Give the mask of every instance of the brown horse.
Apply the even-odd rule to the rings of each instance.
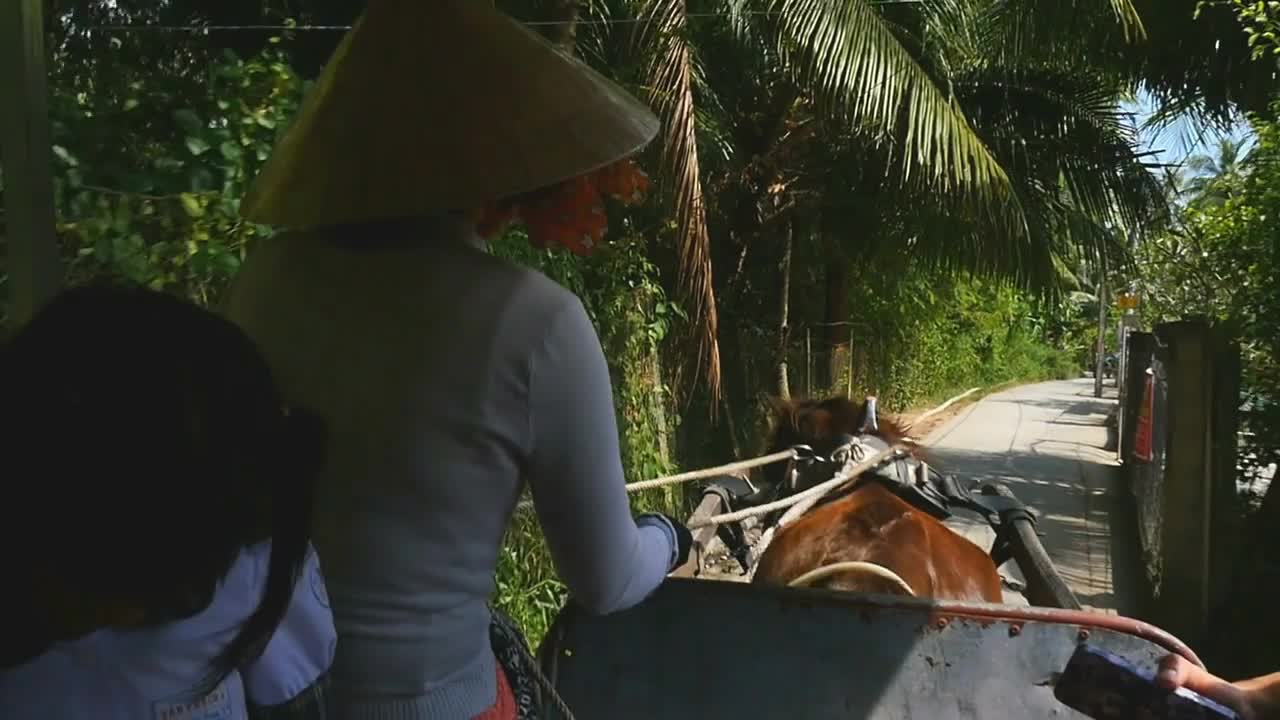
[[[952,531],[931,515],[919,510],[877,482],[863,482],[853,492],[813,509],[777,534],[760,559],[752,582],[777,585],[810,585],[860,592],[906,595],[963,601],[1002,603],[1001,581],[991,557],[974,543]],[[803,443],[820,450],[837,442],[842,436],[875,435],[891,445],[902,440],[903,432],[891,423],[876,418],[874,403],[856,404],[844,398],[778,402],[771,444],[773,451]],[[765,473],[773,483],[783,482],[784,467],[775,467]],[[806,485],[831,478],[809,479]]]

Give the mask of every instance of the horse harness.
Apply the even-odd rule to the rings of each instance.
[[[899,450],[837,490],[826,495],[810,510],[845,497],[872,482],[878,483],[917,509],[943,521],[953,516],[956,510],[967,510],[982,516],[996,532],[997,539],[990,553],[997,567],[1010,559],[1014,519],[1026,518],[1035,523],[1035,513],[1000,486],[987,484],[975,493],[973,486],[965,486],[953,476],[940,473],[928,464]],[[806,490],[831,477],[851,459],[855,462],[889,448],[889,444],[875,434],[841,435],[817,450],[808,445],[793,446],[795,456],[787,470],[785,480],[776,486],[757,489],[743,478],[728,476],[719,477],[703,488],[703,496],[715,494],[729,513],[760,505]],[[715,532],[746,574],[753,563],[752,549],[739,522],[718,525]],[[761,518],[761,525],[768,527],[776,523],[783,511],[774,511]]]

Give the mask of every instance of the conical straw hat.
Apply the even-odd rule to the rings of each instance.
[[[634,154],[655,136],[660,122],[643,103],[523,25],[493,8],[489,0],[373,0],[341,42],[241,203],[240,214],[254,222],[297,228],[472,209],[483,203],[573,178]]]

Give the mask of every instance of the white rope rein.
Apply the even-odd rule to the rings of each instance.
[[[627,484],[626,491],[630,493],[729,474],[764,466],[779,462],[799,459],[795,449],[787,449],[766,455],[699,470],[685,472]],[[807,491],[787,499],[787,505],[772,504],[751,509],[747,514],[732,516],[728,514],[706,519],[700,525],[689,525],[691,529],[709,524],[715,524],[734,521],[764,513],[800,502],[810,497]],[[921,421],[944,410],[956,402],[978,391],[982,387],[974,387],[934,408],[927,411],[916,417],[907,424],[906,429],[913,427]],[[516,504],[516,512],[523,511],[534,507],[533,499],[527,497]],[[849,478],[868,468],[863,468],[850,473]],[[812,504],[805,506],[806,511]]]
[[[627,484],[627,491],[631,492],[734,473],[735,471],[747,470],[777,462],[795,459],[798,455],[792,448],[767,455],[710,468],[682,473],[650,480]]]
[[[905,426],[904,430],[909,430],[925,419],[943,411],[955,403],[982,389],[982,386],[978,386],[969,389],[963,393],[949,399],[940,405],[925,412],[915,417]]]
[[[691,530],[703,527],[737,521],[747,518],[761,516],[780,509],[792,508],[778,523],[778,527],[791,516],[797,516],[816,503],[825,495],[859,474],[878,465],[886,458],[899,452],[900,448],[893,446],[879,452],[874,455],[851,466],[852,459],[829,480],[786,498],[746,509],[691,521],[688,526]],[[808,505],[795,512],[806,500]]]
[[[783,461],[788,461],[798,458],[795,449],[788,449],[763,456],[730,463],[714,467],[665,476],[654,479],[630,483],[625,486],[628,493],[730,474]],[[520,500],[516,507],[517,512],[534,507],[532,499]]]

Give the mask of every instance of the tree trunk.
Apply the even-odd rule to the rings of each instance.
[[[713,431],[720,454],[715,462],[723,462],[724,454],[731,453],[733,457],[740,459],[744,443],[742,419],[747,411],[750,381],[743,345],[742,323],[738,313],[728,313],[720,317],[718,334],[722,358],[721,397],[718,404],[722,415],[715,424]],[[739,258],[754,238],[757,231],[751,198],[739,198],[739,202],[731,218],[726,242],[713,243],[711,248],[717,296],[725,307],[738,307],[743,298],[741,278],[736,278],[733,270]]]
[[[669,427],[666,408],[667,400],[667,395],[664,391],[665,385],[665,379],[663,375],[660,350],[656,348],[652,351],[649,365],[650,381],[653,390],[651,394],[651,410],[653,414],[657,435],[659,455],[663,464],[670,464],[671,460],[669,444]]]
[[[778,392],[780,397],[790,401],[791,395],[789,387],[787,353],[790,335],[789,314],[789,306],[794,223],[788,219],[784,232],[784,247],[780,270],[781,287],[780,296],[780,315],[779,336],[777,356],[778,360]]]
[[[849,278],[848,263],[837,238],[829,229],[823,228],[823,241],[826,284],[826,296],[824,316],[824,340],[826,359],[823,372],[819,378],[819,386],[825,393],[833,390],[843,371],[844,364],[841,350],[847,345],[848,328],[841,324],[848,320],[847,303],[849,295]]]

